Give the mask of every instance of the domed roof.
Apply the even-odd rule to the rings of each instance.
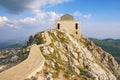
[[[73,20],[73,16],[69,15],[70,14],[66,14],[62,16],[61,15],[61,20],[64,21],[65,21],[68,20],[66,21]]]

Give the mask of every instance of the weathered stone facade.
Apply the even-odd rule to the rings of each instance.
[[[61,20],[60,21],[56,21],[55,24],[55,29],[62,30],[64,30],[70,34],[71,34],[75,37],[79,39],[81,38],[80,27],[80,22],[75,20],[74,20],[73,16],[69,15],[70,14],[66,14],[62,16],[61,15]]]

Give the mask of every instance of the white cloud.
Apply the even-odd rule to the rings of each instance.
[[[38,23],[42,25],[43,26],[53,26],[55,20],[59,18],[61,15],[61,14],[53,12],[54,11],[47,11],[45,12],[40,8],[43,7],[56,5],[61,3],[71,1],[69,0],[34,0],[34,1],[30,3],[27,5],[29,8],[30,10],[31,8],[31,10],[34,14],[35,15],[34,19],[36,19],[36,23]],[[30,18],[29,20],[31,21]],[[28,19],[27,20],[28,22]]]
[[[38,11],[35,17],[27,17],[23,19],[20,19],[21,24],[22,23],[31,24],[37,24],[47,26],[52,25],[53,26],[55,20],[58,19],[59,19],[59,17],[63,14],[56,13],[52,11],[48,12],[42,12]],[[46,23],[47,23],[47,24],[46,25]]]
[[[9,19],[5,16],[1,17],[3,16],[0,16],[0,27],[3,28],[3,27],[6,28],[4,27],[12,28],[16,29],[14,28],[18,29],[19,27],[18,26],[14,24],[14,21]]]
[[[50,12],[45,13],[47,14],[47,18],[46,16],[47,20],[47,21],[50,26],[54,26],[55,19],[56,20],[58,20],[62,14],[53,12],[52,11]]]
[[[8,12],[14,14],[19,14],[25,11],[26,11],[25,14],[27,11],[31,13],[29,14],[33,16],[29,16],[25,17],[23,15],[20,19],[21,15],[16,16],[12,19],[5,16],[0,16],[0,36],[4,36],[2,37],[6,38],[4,35],[8,36],[10,39],[11,35],[14,35],[15,38],[16,34],[18,36],[23,36],[33,34],[39,31],[44,30],[52,28],[50,27],[54,28],[54,21],[60,17],[62,15],[58,13],[56,13],[53,11],[43,11],[43,8],[56,5],[59,4],[70,1],[71,0],[22,0],[18,1],[14,0],[7,0],[9,1],[4,0],[0,0],[0,8],[1,6]],[[6,31],[6,34],[2,33]],[[25,13],[21,14],[24,15],[24,14]],[[15,3],[14,5],[12,4]],[[14,32],[15,31],[17,32]]]
[[[1,17],[3,16],[0,16],[0,28],[7,20],[8,22],[8,18],[5,16]]]
[[[2,26],[12,28],[24,27],[31,24],[32,27],[32,25],[35,26],[33,25],[38,26],[53,26],[55,20],[59,18],[61,14],[53,12],[54,11],[48,11],[44,12],[42,9],[42,7],[51,6],[66,2],[71,1],[69,0],[31,0],[27,1],[29,0],[23,1],[24,0],[18,1],[13,0],[9,1],[6,1],[0,0],[0,6],[4,7],[7,11],[13,13],[17,14],[24,11],[24,10],[28,10],[32,11],[35,16],[33,17],[26,17],[21,19],[15,20],[17,19],[11,19],[13,20],[6,18],[8,17],[3,16],[5,17],[0,17],[0,26]],[[14,5],[12,4],[15,3]]]
[[[50,29],[50,27],[54,27],[54,24],[55,20],[59,18],[62,14],[58,14],[52,11],[50,12],[44,12],[38,13],[40,14],[34,17],[27,17],[19,19],[10,19],[5,16],[1,17],[0,18],[0,24],[1,28],[5,27],[3,28],[8,28],[9,29],[10,28],[18,30],[20,29],[24,29],[28,30],[26,29],[32,30],[36,28],[37,30],[37,28],[40,29],[40,28],[44,29],[42,28],[46,29],[44,28]]]
[[[83,17],[87,19],[90,19],[92,16],[92,14],[88,13],[90,14],[84,14],[78,11],[77,11],[73,13],[74,16],[79,17]]]
[[[71,1],[69,0],[34,0],[30,2],[27,6],[28,8],[33,9],[38,9],[43,6],[47,6],[59,4],[61,3]]]
[[[27,17],[23,19],[18,20],[22,23],[33,24],[37,22],[38,21],[34,18],[30,17]]]

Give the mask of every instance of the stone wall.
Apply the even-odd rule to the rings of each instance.
[[[55,29],[56,29],[61,30],[63,30],[69,33],[70,34],[71,34],[75,37],[80,39],[81,38],[80,27],[80,22],[78,21],[56,21],[55,24]],[[76,25],[78,25],[77,29],[76,30]],[[59,25],[59,29],[58,29],[58,23]]]

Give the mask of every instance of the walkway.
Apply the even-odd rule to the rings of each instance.
[[[7,70],[0,73],[0,80],[23,80],[26,78],[32,77],[31,76],[36,74],[36,72],[40,71],[44,65],[45,59],[41,53],[40,48],[41,47],[47,45],[51,43],[50,38],[47,32],[45,32],[46,42],[45,44],[37,45],[35,44],[31,46],[30,52],[28,58],[21,63]]]

